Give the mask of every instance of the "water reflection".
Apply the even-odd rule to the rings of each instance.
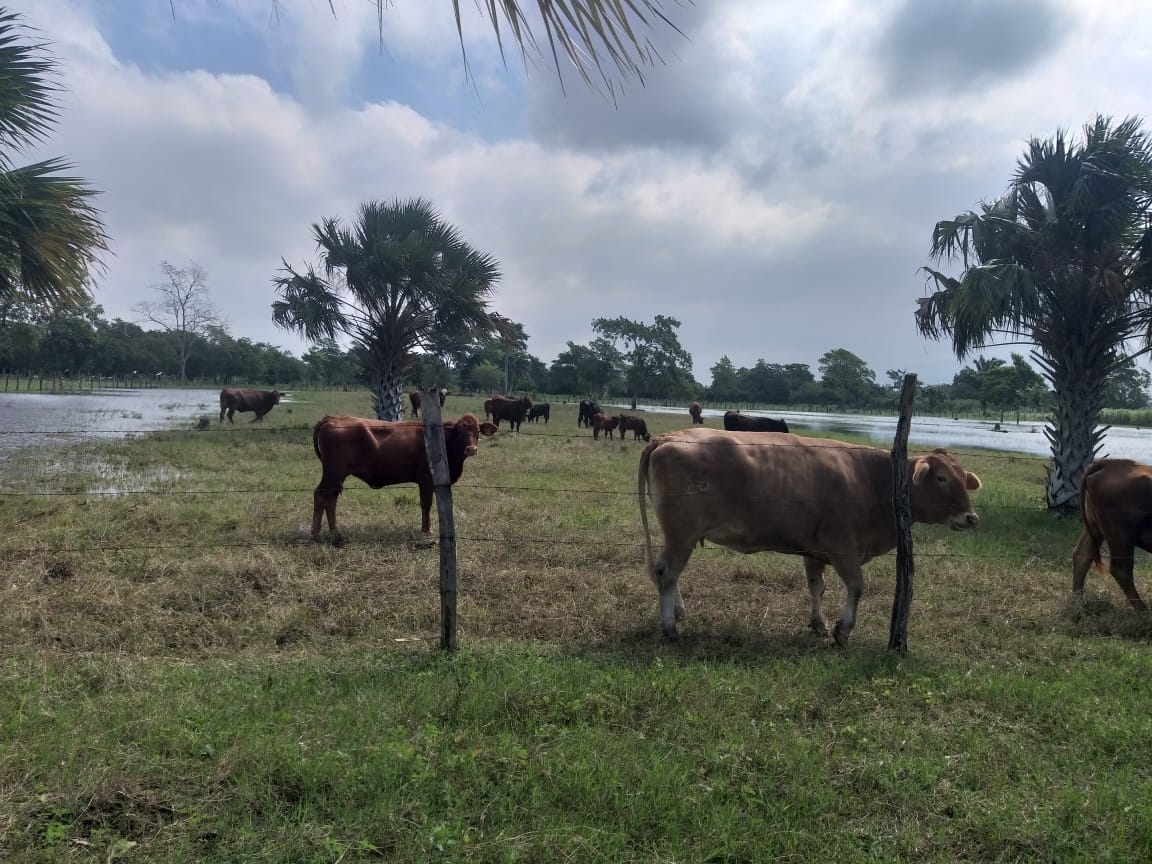
[[[1019,423],[914,415],[909,432],[909,445],[933,447],[940,446],[955,450],[998,450],[1048,457],[1052,452],[1042,423],[1026,421]],[[896,431],[897,417],[815,412],[775,411],[742,411],[753,416],[769,416],[786,420],[791,430],[801,435],[807,430],[865,436],[880,446],[890,447]],[[1130,427],[1112,427],[1106,431],[1099,455],[1135,459],[1142,462],[1152,462],[1152,430]],[[687,421],[687,408],[639,405],[636,409],[654,413],[683,415]],[[719,420],[723,417],[724,409],[704,409],[703,416]]]

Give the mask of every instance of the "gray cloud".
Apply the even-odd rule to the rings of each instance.
[[[961,2],[926,2],[922,0],[902,0],[893,11],[889,24],[875,44],[874,58],[881,70],[887,92],[896,97],[916,97],[932,95],[958,95],[989,87],[1024,71],[1056,49],[1073,22],[1056,0],[965,0]]]

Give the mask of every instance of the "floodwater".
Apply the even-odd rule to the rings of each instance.
[[[0,464],[15,451],[30,447],[48,448],[100,436],[122,437],[157,430],[194,427],[199,416],[207,416],[216,424],[219,412],[219,389],[111,389],[72,394],[0,394]],[[914,446],[941,446],[956,450],[1000,450],[1044,457],[1051,453],[1041,422],[1002,423],[998,432],[994,421],[913,415],[908,442]],[[784,418],[792,429],[802,434],[805,430],[862,435],[875,441],[878,446],[889,446],[895,434],[896,417],[814,412],[773,412],[745,411],[748,415]],[[1152,464],[1152,429],[1113,427],[1106,432],[1100,455],[1131,458]],[[687,407],[640,405],[637,411],[687,416]],[[704,416],[721,419],[723,409],[704,409]],[[281,401],[290,404],[290,395]]]
[[[82,440],[100,437],[123,437],[159,430],[195,427],[199,417],[208,416],[214,425],[219,417],[219,389],[152,388],[148,389],[110,389],[58,394],[22,393],[0,394],[0,465],[11,459],[15,453],[34,448],[40,449],[46,462],[52,460],[52,450]],[[250,419],[250,415],[237,415],[237,419]],[[282,404],[290,403],[291,397],[282,398]]]
[[[909,446],[946,447],[955,451],[978,450],[998,450],[1044,457],[1051,456],[1051,447],[1045,434],[1043,423],[1023,421],[1018,424],[1010,420],[999,424],[992,420],[956,419],[944,417],[913,415],[909,431]],[[786,420],[791,430],[803,435],[804,430],[861,435],[873,440],[879,446],[890,447],[895,436],[897,417],[814,412],[784,412],[742,411],[751,416],[767,416]],[[1152,430],[1133,427],[1111,427],[1106,432],[1098,455],[1132,459],[1152,464]],[[687,408],[637,405],[637,409],[652,413],[681,414],[687,419]],[[703,416],[718,419],[723,417],[724,409],[703,409]]]

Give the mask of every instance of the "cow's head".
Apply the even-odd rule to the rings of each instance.
[[[481,436],[489,437],[497,433],[498,427],[488,421],[480,422],[475,415],[469,413],[461,416],[453,425],[453,435],[457,437],[457,446],[460,446],[465,458],[477,454],[477,444]]]
[[[978,476],[963,469],[956,458],[943,448],[936,448],[930,454],[916,458],[913,465],[910,487],[910,502],[913,521],[948,525],[952,530],[964,530],[979,525],[979,516],[973,511],[968,492],[978,490],[982,485]]]

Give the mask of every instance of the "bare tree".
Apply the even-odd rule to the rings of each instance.
[[[206,271],[195,262],[189,262],[188,267],[178,267],[165,260],[160,266],[167,280],[150,287],[162,297],[157,301],[142,301],[134,306],[133,310],[142,320],[156,324],[165,331],[176,336],[180,383],[186,382],[186,365],[195,338],[207,335],[209,328],[224,325],[217,308],[209,301]]]

